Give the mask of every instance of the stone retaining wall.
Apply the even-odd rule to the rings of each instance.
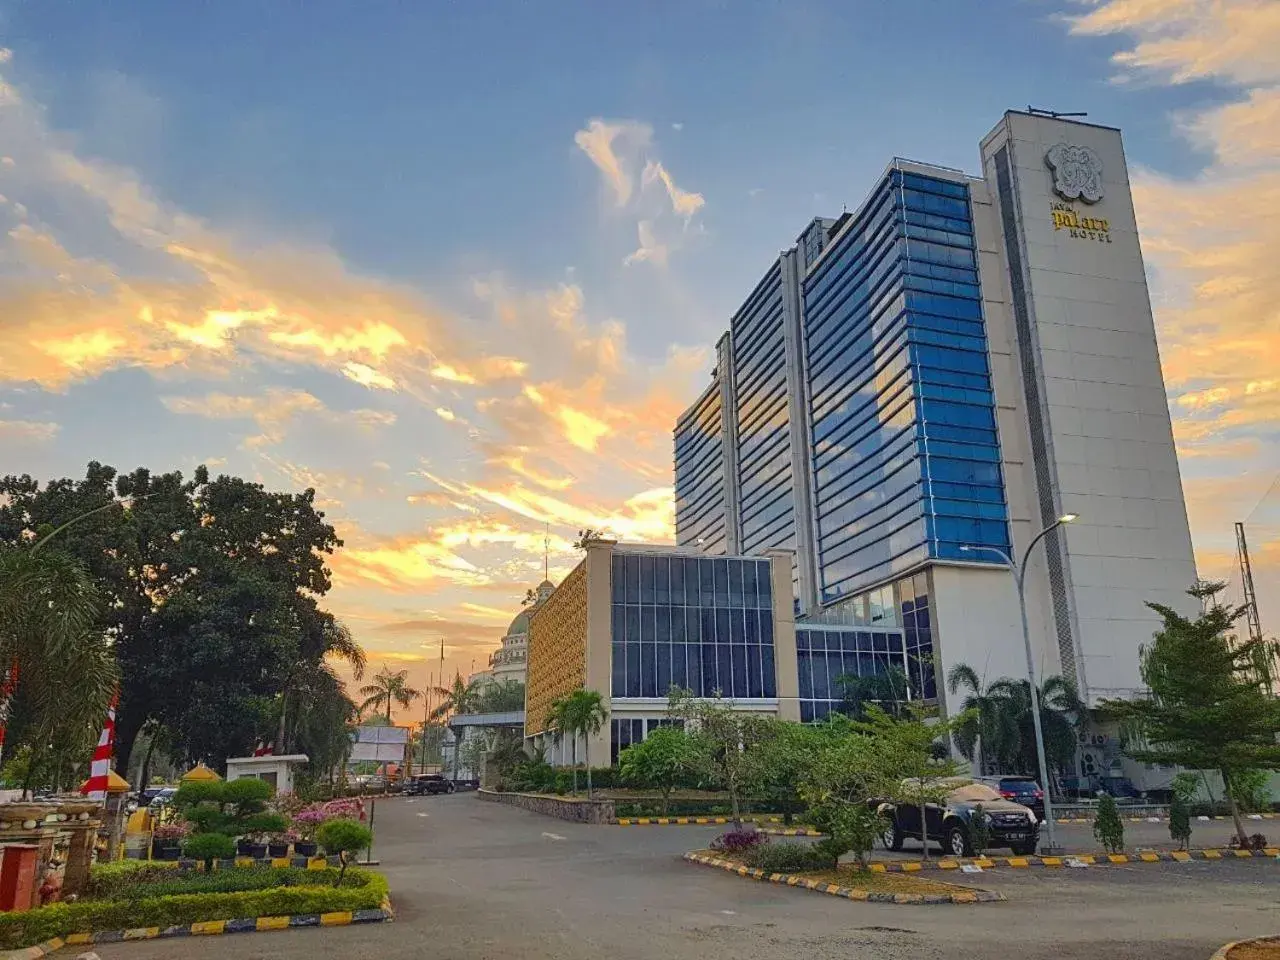
[[[503,792],[482,789],[477,792],[481,799],[517,806],[530,811],[568,821],[599,824],[612,822],[615,818],[615,805],[613,800],[588,800],[538,794]]]

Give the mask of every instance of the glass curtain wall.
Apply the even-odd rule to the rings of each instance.
[[[674,441],[677,543],[696,547],[704,553],[724,553],[726,548],[726,496],[722,442],[722,406],[719,384],[715,382],[678,421]]]
[[[933,557],[968,557],[958,550],[963,543],[1008,547],[1007,521],[967,185],[894,170],[885,178],[864,207],[804,280],[805,336],[810,384],[817,546],[821,597],[825,604]]]
[[[777,697],[770,569],[769,561],[719,557],[693,557],[651,553],[628,553],[615,550],[612,559],[612,697],[665,699],[672,685],[688,689],[698,696],[722,695],[730,699]]]

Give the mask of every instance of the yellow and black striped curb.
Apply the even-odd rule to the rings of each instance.
[[[316,856],[310,857],[298,856],[278,858],[254,858],[237,856],[233,858],[214,859],[213,866],[215,870],[246,868],[304,868],[310,870],[323,870],[331,867],[336,868],[342,866],[339,856]],[[151,860],[147,861],[142,858],[125,858],[131,862],[144,862],[151,866],[187,871],[202,872],[204,868],[204,861],[186,858],[175,860]]]
[[[640,818],[618,818],[609,822],[613,825],[625,826],[648,825],[722,825],[735,822],[731,817],[642,817]],[[780,816],[745,816],[740,819],[744,823],[782,823],[784,819]]]
[[[1158,816],[1136,817],[1121,817],[1121,821],[1133,823],[1168,823],[1168,815]],[[1055,818],[1056,824],[1092,824],[1096,818],[1082,817],[1072,817],[1070,818]],[[1255,821],[1280,818],[1280,814],[1273,813],[1246,814],[1242,819]],[[1201,815],[1192,818],[1193,821],[1203,822],[1214,821],[1228,821],[1234,819],[1228,815],[1219,815],[1207,816]]]
[[[759,832],[775,836],[782,836],[821,837],[826,836],[822,832],[811,828],[800,827],[790,828],[786,827],[782,828],[771,828],[767,827],[761,829]]]
[[[1200,861],[1212,862],[1240,859],[1266,859],[1280,856],[1280,848],[1268,848],[1259,851],[1228,849],[1210,849],[1187,851],[1160,852],[1152,851],[1129,854],[1071,855],[1058,856],[990,857],[955,859],[948,858],[926,861],[872,861],[868,868],[874,872],[897,872],[906,873],[924,870],[957,870],[967,865],[975,865],[987,869],[1000,867],[1015,868],[1043,867],[1050,868],[1070,866],[1070,861],[1091,866],[1120,865],[1132,863],[1181,862]]]
[[[71,934],[64,938],[54,938],[41,944],[1,954],[0,960],[36,960],[67,946],[80,946],[155,939],[270,931],[309,927],[328,927],[391,921],[395,918],[390,899],[385,897],[380,908],[351,911],[337,911],[328,913],[206,921],[167,927],[147,927],[104,932]]]
[[[768,873],[758,868],[749,868],[739,863],[690,852],[683,855],[683,859],[700,864],[719,868],[746,878],[804,889],[852,900],[879,903],[925,905],[948,904],[966,904],[1005,901],[1005,897],[998,893],[981,890],[962,890],[949,894],[919,894],[879,892],[827,883],[790,874]]]

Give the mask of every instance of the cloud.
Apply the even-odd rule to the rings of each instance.
[[[57,423],[25,420],[10,420],[0,419],[0,441],[45,443],[53,440],[59,431],[61,426]]]
[[[334,424],[350,424],[367,430],[395,424],[396,416],[393,412],[360,408],[344,412],[333,411],[314,395],[305,391],[271,387],[259,395],[234,395],[216,392],[198,396],[163,396],[160,401],[173,413],[219,420],[252,420],[260,430],[260,434],[246,439],[246,445],[252,447],[278,443],[284,438],[286,424],[303,416],[318,416]]]
[[[623,263],[628,266],[642,262],[649,262],[659,266],[665,266],[668,260],[669,248],[658,241],[655,235],[652,221],[643,220],[638,223],[638,237],[639,245],[636,250],[626,256]]]
[[[705,199],[701,194],[683,190],[676,185],[668,171],[660,162],[651,161],[645,165],[641,180],[646,185],[659,180],[665,188],[674,212],[688,220],[705,205]]]
[[[342,374],[357,383],[369,387],[390,390],[397,389],[394,379],[365,364],[353,361],[349,361],[342,366]]]
[[[1231,521],[1242,519],[1277,466],[1275,452],[1280,446],[1280,390],[1274,359],[1280,355],[1280,275],[1275,254],[1280,248],[1280,55],[1280,5],[1270,0],[1105,0],[1076,5],[1088,8],[1069,20],[1075,34],[1118,36],[1125,45],[1112,57],[1123,78],[1139,78],[1177,85],[1196,80],[1213,81],[1219,90],[1217,103],[1181,112],[1172,119],[1179,130],[1210,155],[1211,161],[1194,177],[1172,177],[1139,168],[1133,176],[1134,201],[1152,281],[1164,376],[1171,395],[1175,437],[1183,463],[1185,493],[1203,572],[1220,573],[1231,546]],[[1280,586],[1280,574],[1273,570],[1270,583]]]
[[[652,129],[649,125],[632,120],[609,121],[596,118],[589,121],[587,127],[575,133],[574,138],[576,144],[598,168],[606,185],[612,192],[615,204],[620,207],[626,206],[632,196],[634,185],[631,157],[619,154],[615,147],[615,141],[626,148],[626,153],[633,154],[646,148],[652,140]]]

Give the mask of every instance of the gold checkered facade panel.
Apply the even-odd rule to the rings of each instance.
[[[586,685],[587,601],[587,571],[585,559],[565,579],[538,609],[530,622],[527,664],[525,734],[532,735],[546,731],[548,712],[553,701]]]

